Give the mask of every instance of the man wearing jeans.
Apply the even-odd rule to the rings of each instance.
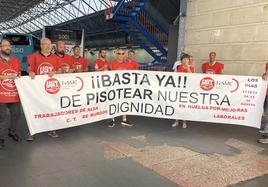
[[[20,115],[20,106],[19,97],[14,80],[15,79],[20,76],[21,70],[20,61],[16,58],[10,56],[11,50],[11,46],[9,41],[5,39],[1,41],[0,48],[0,149],[5,146],[5,138],[7,134],[15,141],[19,142],[21,139],[16,133],[16,128]]]
[[[258,140],[258,142],[264,144],[268,144],[268,90],[267,88],[266,96],[264,104],[264,111],[265,117],[264,124],[262,126],[262,130],[260,130],[260,133],[262,133],[264,137]],[[268,64],[267,62],[265,72],[262,77],[264,80],[268,80]]]

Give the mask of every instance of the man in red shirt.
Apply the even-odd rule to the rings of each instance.
[[[264,136],[264,137],[258,140],[258,142],[264,144],[268,144],[268,88],[267,88],[265,101],[264,104],[264,112],[265,116],[264,123],[262,126],[262,130],[260,130],[260,134],[261,132]],[[266,63],[265,73],[262,76],[262,77],[264,80],[268,80],[268,63]]]
[[[59,73],[70,73],[74,72],[73,65],[73,59],[70,55],[66,54],[65,53],[66,48],[65,46],[65,42],[63,41],[57,41],[56,45],[55,54],[59,59],[60,60],[59,67]]]
[[[136,60],[135,57],[135,51],[133,50],[129,50],[128,53],[128,59],[127,59],[130,64],[132,65],[131,69],[136,70],[138,70],[140,66]]]
[[[77,45],[73,47],[73,54],[75,54],[71,57],[73,57],[73,66],[74,72],[88,72],[88,65],[89,63],[87,59],[83,57],[80,56],[81,49],[79,49],[81,48]]]
[[[216,60],[216,53],[214,52],[210,52],[209,57],[209,62],[207,62],[202,64],[202,72],[208,74],[222,74],[223,72],[224,66],[225,65],[217,61]]]
[[[109,69],[112,70],[137,70],[138,66],[139,67],[136,63],[138,62],[131,60],[127,59],[125,55],[125,51],[124,50],[119,48],[118,50],[117,48],[116,55],[117,53],[116,59],[109,63]],[[123,120],[121,121],[121,125],[126,126],[130,126],[128,127],[134,126],[128,120],[126,115],[123,115]],[[115,121],[113,118],[109,125],[111,128],[115,126]]]
[[[132,59],[126,58],[125,53],[126,52],[122,49],[117,49],[117,55],[115,59],[109,63],[109,69],[112,70],[137,70],[139,69],[139,65],[136,61]]]
[[[5,137],[8,130],[8,136],[10,137],[15,141],[21,141],[21,139],[16,133],[16,128],[21,113],[20,110],[20,106],[19,97],[14,80],[15,79],[20,76],[21,68],[20,62],[17,58],[10,56],[11,52],[11,46],[9,41],[5,39],[1,41],[0,48],[0,150],[5,146]]]
[[[41,41],[41,51],[32,54],[27,57],[28,61],[28,69],[29,75],[33,80],[35,77],[35,75],[46,75],[46,74],[50,77],[51,77],[58,71],[60,63],[63,62],[56,55],[51,53],[51,43],[50,39],[44,37]],[[51,131],[47,134],[53,138],[59,137],[56,131]],[[29,136],[26,140],[31,141],[33,140],[33,136]]]
[[[99,58],[96,59],[95,64],[95,68],[94,66],[95,71],[103,71],[108,70],[108,62],[106,60],[106,51],[102,49],[100,49],[99,52]]]
[[[46,75],[53,76],[58,70],[60,61],[56,55],[51,53],[51,43],[50,39],[46,38],[43,38],[41,41],[41,51],[36,52],[28,56],[27,55],[28,65],[28,69],[29,75],[33,80],[35,76],[36,75]]]

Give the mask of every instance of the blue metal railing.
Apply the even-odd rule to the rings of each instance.
[[[153,22],[147,15],[144,11],[145,6],[148,0],[109,0],[118,3],[114,6],[111,11],[112,15],[108,17],[116,21],[123,30],[128,33],[135,43],[139,45],[149,53],[155,60],[150,64],[158,63],[162,61],[162,58],[167,56],[167,51],[164,47],[167,43],[167,37],[168,39],[167,33],[157,24]],[[154,47],[158,50],[152,50],[152,47]]]
[[[117,14],[118,10],[119,12],[121,8],[122,10],[122,8],[125,4],[125,0],[119,0],[115,7],[113,8],[112,13],[113,16]]]

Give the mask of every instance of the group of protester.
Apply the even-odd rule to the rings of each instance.
[[[14,80],[21,75],[21,69],[19,60],[11,56],[11,46],[9,41],[5,39],[1,41],[0,50],[0,83],[1,81],[0,90],[0,149],[5,146],[5,139],[7,135],[13,139],[13,140],[18,142],[22,140],[16,132],[16,127],[21,113],[21,109],[18,92],[17,92]],[[28,71],[30,79],[34,79],[36,75],[47,75],[50,77],[57,73],[66,73],[87,72],[89,63],[87,59],[80,56],[81,48],[78,46],[73,47],[73,55],[71,56],[65,53],[65,43],[59,40],[56,44],[55,53],[52,53],[52,45],[50,39],[46,38],[43,38],[40,45],[41,49],[37,52],[28,56]],[[135,53],[133,50],[129,50],[127,54],[124,49],[120,48],[116,50],[116,58],[110,62],[107,61],[106,56],[106,50],[99,50],[99,58],[96,59],[94,67],[95,71],[124,70],[137,70],[140,68],[138,63],[135,59]],[[209,55],[209,61],[203,64],[201,69],[203,73],[214,74],[223,74],[224,64],[216,60],[216,53],[212,51]],[[193,57],[185,53],[181,55],[181,59],[174,64],[173,70],[176,72],[195,73],[195,69],[193,65]],[[268,134],[268,89],[265,104],[265,113],[267,117],[267,122],[261,131],[261,133]],[[125,126],[134,126],[128,119],[127,116],[123,116],[122,119],[121,124]],[[59,137],[56,131],[51,131],[47,134],[53,138]],[[258,141],[261,143],[268,143],[268,136],[266,136]],[[268,80],[268,65],[267,63],[265,75],[263,75],[263,79]],[[115,126],[115,119],[112,119],[109,124],[111,128]],[[179,125],[179,121],[175,120],[171,127],[175,127]],[[186,121],[182,121],[182,128],[187,128],[187,124]],[[34,137],[29,134],[27,140],[32,141]]]
[[[55,53],[51,52],[52,48],[51,41],[47,38],[43,38],[41,41],[40,50],[28,56],[27,55],[28,66],[28,70],[30,78],[33,79],[35,78],[35,75],[44,75],[46,74],[51,77],[57,73],[65,73],[84,72],[88,71],[88,60],[80,55],[81,50],[79,46],[73,46],[73,56],[64,53],[66,48],[64,41],[58,41],[56,44]],[[54,138],[58,137],[57,131],[51,131],[47,134]],[[34,137],[29,134],[27,140],[32,141]]]
[[[224,66],[225,65],[220,62],[216,60],[216,52],[210,52],[209,57],[209,61],[202,64],[201,69],[202,69],[202,73],[209,74],[222,74],[223,72]],[[195,73],[195,68],[193,65],[193,58],[191,55],[184,53],[183,55],[182,53],[180,60],[175,62],[173,68],[173,69],[175,72],[188,73]],[[175,120],[173,124],[170,126],[174,127],[177,127],[179,124],[179,120]],[[187,124],[185,120],[183,120],[182,123],[182,128],[187,128]]]
[[[216,53],[214,52],[210,52],[209,57],[209,62],[207,62],[203,63],[201,67],[202,73],[209,74],[223,74],[224,64],[216,60]],[[193,57],[190,55],[186,54],[182,54],[180,61],[175,62],[173,68],[174,71],[177,72],[191,73],[195,73],[195,69],[193,65]],[[267,90],[264,105],[263,121],[260,132],[264,136],[258,140],[258,142],[264,144],[268,144],[268,87]],[[263,80],[268,80],[268,63],[267,63],[265,68],[265,72],[262,76]],[[172,123],[172,127],[177,127],[179,124],[179,120],[175,120],[173,124]],[[183,120],[182,123],[182,128],[187,128],[187,124],[185,120]]]
[[[17,58],[10,56],[11,52],[11,45],[9,41],[3,38],[0,45],[0,123],[0,149],[5,146],[5,140],[7,135],[15,141],[19,142],[23,140],[16,134],[16,129],[21,113],[21,107],[19,97],[14,80],[21,75],[21,67],[20,62]],[[79,46],[73,46],[73,55],[71,56],[65,53],[66,47],[64,41],[58,41],[56,44],[54,53],[52,53],[52,47],[51,40],[47,38],[42,38],[40,45],[40,50],[28,56],[27,55],[28,67],[28,74],[31,79],[35,79],[35,75],[47,75],[51,78],[54,74],[63,73],[68,73],[87,72],[89,63],[87,59],[80,56],[81,50]],[[139,69],[139,65],[134,58],[135,53],[133,50],[129,50],[127,56],[124,49],[117,49],[116,54],[116,58],[112,61],[108,63],[106,59],[106,50],[99,50],[99,57],[95,63],[95,71],[118,70],[135,70]],[[132,126],[127,119],[127,116],[123,116],[122,125],[127,126]],[[59,136],[56,131],[51,131],[47,134],[53,138],[57,138]],[[112,119],[108,127],[114,127],[115,123],[115,119]],[[27,141],[33,141],[34,137],[29,134]]]

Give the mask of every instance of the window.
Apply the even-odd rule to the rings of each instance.
[[[24,35],[5,35],[4,34],[3,39],[8,39],[6,40],[10,41],[11,45],[30,45],[29,37]]]
[[[33,45],[34,51],[36,51],[40,50],[40,40],[37,38],[33,36],[32,37],[33,41]]]

